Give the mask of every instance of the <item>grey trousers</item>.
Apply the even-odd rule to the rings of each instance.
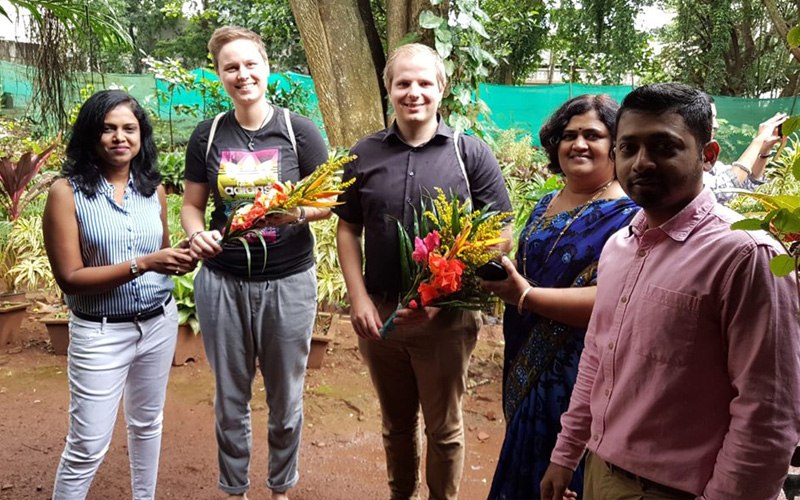
[[[220,474],[219,487],[228,494],[242,494],[251,486],[248,477],[252,444],[250,406],[257,359],[263,377],[269,414],[268,422],[269,474],[266,487],[280,493],[294,486],[299,479],[298,457],[303,421],[303,391],[305,370],[316,311],[317,286],[315,268],[282,279],[262,282],[245,280],[215,272],[204,266],[195,279],[195,297],[205,350],[215,378],[215,399],[216,433]]]

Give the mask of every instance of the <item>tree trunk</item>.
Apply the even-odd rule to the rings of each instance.
[[[782,17],[775,1],[776,0],[762,0],[763,3],[772,22],[773,28],[783,42],[787,44],[788,49],[795,59],[800,63],[800,48],[788,46],[787,40],[787,36],[790,28],[788,26],[786,22]]]
[[[449,9],[449,0],[444,0],[438,5],[432,6],[429,0],[387,0],[387,46],[389,51],[397,47],[407,34],[415,32],[421,35],[420,43],[433,47],[435,42],[433,30],[427,30],[423,33],[419,33],[419,15],[424,10],[429,10],[441,17],[445,17]]]
[[[333,146],[349,147],[363,137],[385,127],[378,74],[368,33],[375,28],[365,26],[359,0],[289,0],[306,53],[310,71],[313,78],[329,142]]]

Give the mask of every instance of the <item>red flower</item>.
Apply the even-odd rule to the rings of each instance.
[[[417,290],[421,294],[422,304],[424,306],[430,305],[432,301],[440,297],[452,294],[461,290],[461,280],[463,272],[466,267],[464,263],[456,259],[449,260],[435,252],[431,252],[428,259],[429,267],[432,274],[432,278],[430,283],[421,283]]]

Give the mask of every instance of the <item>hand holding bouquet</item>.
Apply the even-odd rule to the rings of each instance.
[[[504,220],[512,214],[490,210],[488,205],[474,212],[470,202],[461,203],[454,195],[448,200],[441,189],[437,188],[438,196],[432,200],[432,206],[428,211],[423,204],[422,218],[415,220],[413,241],[401,222],[396,221],[400,238],[401,276],[403,292],[400,307],[415,309],[428,306],[470,309],[482,309],[491,305],[492,297],[478,286],[478,277],[474,274],[477,268],[500,254],[491,247],[507,240],[500,237]],[[395,327],[396,311],[381,328],[381,337],[385,338]]]
[[[245,202],[233,207],[227,221],[220,243],[241,242],[248,256],[248,271],[250,271],[250,258],[249,243],[259,240],[264,250],[264,260],[262,270],[266,267],[267,246],[260,229],[271,221],[269,217],[277,214],[292,215],[297,207],[330,207],[340,204],[336,199],[355,179],[345,182],[341,180],[342,169],[345,164],[353,160],[356,156],[348,156],[336,160],[330,159],[305,178],[294,185],[290,180],[284,183],[276,182],[257,193],[252,203]]]

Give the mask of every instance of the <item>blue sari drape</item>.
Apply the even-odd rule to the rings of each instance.
[[[519,314],[514,306],[506,306],[504,318],[505,353],[503,389],[503,408],[507,424],[506,434],[489,496],[489,500],[519,500],[540,498],[539,484],[545,472],[560,429],[560,417],[567,409],[576,378],[586,329],[568,326],[532,313]],[[592,286],[596,284],[597,265],[604,242],[621,227],[626,227],[638,208],[630,199],[598,200],[549,217],[542,216],[556,192],[548,194],[537,204],[520,236],[517,257],[517,268],[540,287],[559,288]],[[582,497],[583,467],[582,462],[572,479],[570,488]]]

